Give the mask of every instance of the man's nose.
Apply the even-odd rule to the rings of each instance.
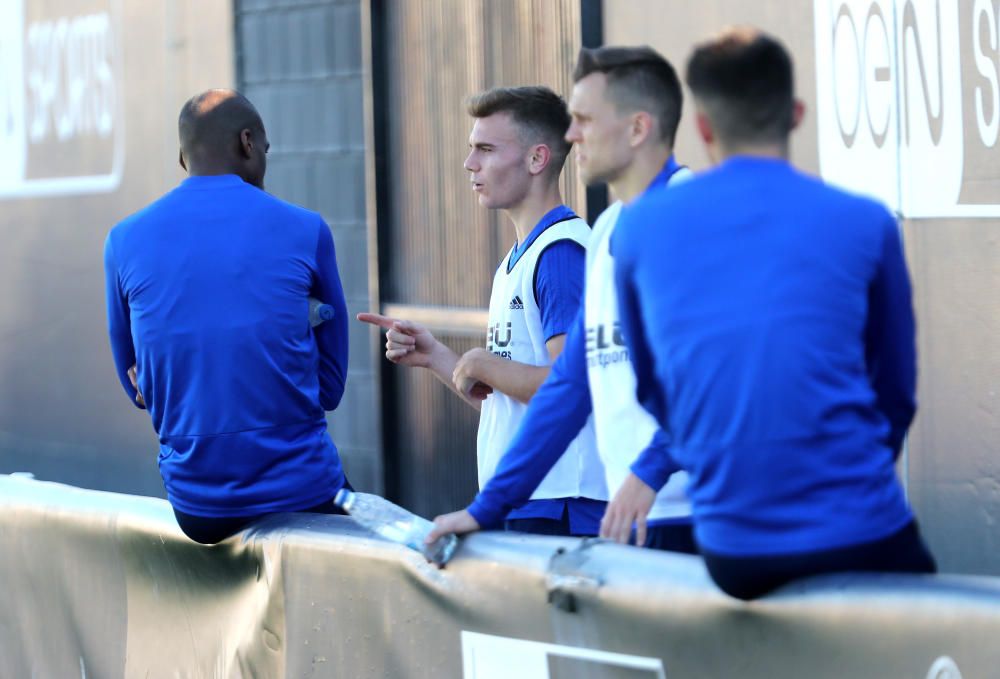
[[[577,124],[573,121],[566,132],[564,137],[567,142],[572,143],[576,143],[580,138]]]

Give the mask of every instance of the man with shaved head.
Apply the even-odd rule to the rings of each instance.
[[[262,189],[266,165],[266,155],[269,145],[262,120],[251,102],[234,90],[214,89],[192,97],[182,108],[179,118],[180,165],[192,175],[236,174],[249,184]]]
[[[347,316],[331,232],[319,215],[278,199],[262,191],[269,145],[264,125],[254,106],[236,91],[216,89],[192,97],[182,108],[179,119],[180,164],[190,175],[177,188],[112,228],[105,245],[106,294],[111,347],[120,382],[135,405],[148,410],[160,442],[159,465],[169,500],[182,530],[195,541],[215,544],[268,513],[295,511],[338,513],[331,500],[346,483],[337,451],[327,431],[325,412],[336,408],[343,394],[347,367]],[[334,308],[334,318],[312,329],[308,320],[308,297],[320,298]]]

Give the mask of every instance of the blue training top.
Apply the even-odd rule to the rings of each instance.
[[[205,517],[240,516],[304,509],[331,499],[345,481],[337,451],[326,430],[325,411],[336,408],[344,392],[348,354],[347,314],[330,230],[319,215],[284,202],[232,175],[191,177],[153,204],[115,226],[105,244],[106,293],[111,346],[119,379],[131,399],[136,396],[125,371],[136,362],[139,386],[160,441],[159,465],[170,503],[182,512]],[[311,330],[308,320],[308,297],[312,295],[333,306],[335,318]]]
[[[894,461],[915,410],[915,334],[909,283],[897,225],[883,205],[830,188],[779,160],[735,156],[709,172],[670,189],[651,192],[624,209],[612,239],[622,325],[636,374],[638,398],[672,437],[670,454],[689,474],[697,541],[706,550],[725,556],[792,554],[844,547],[880,539],[897,531],[913,519],[894,471]]]

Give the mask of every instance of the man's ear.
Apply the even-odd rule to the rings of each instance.
[[[801,123],[804,118],[806,111],[805,103],[801,100],[796,98],[793,105],[793,113],[791,125],[791,130],[795,130]]]
[[[700,111],[696,111],[696,124],[699,136],[706,145],[711,145],[714,141],[714,130],[713,130],[710,122],[705,114]]]
[[[254,141],[252,132],[248,129],[243,129],[240,133],[240,148],[243,156],[248,159],[253,156]]]
[[[651,116],[647,112],[641,111],[633,114],[630,130],[630,143],[633,148],[640,146],[652,133],[655,124]]]
[[[178,160],[179,164],[186,173],[188,170],[184,157],[183,150],[179,148],[178,156]]]
[[[530,174],[534,176],[541,174],[547,167],[551,160],[552,154],[551,149],[545,144],[538,144],[530,148],[528,169]]]

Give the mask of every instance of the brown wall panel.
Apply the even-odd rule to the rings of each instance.
[[[465,99],[482,90],[497,86],[543,84],[566,96],[571,84],[569,69],[579,45],[579,10],[575,2],[469,2],[455,0],[431,3],[385,2],[382,41],[386,56],[387,104],[390,108],[385,156],[388,177],[384,186],[391,209],[390,223],[381,225],[392,245],[384,251],[383,298],[385,302],[486,307],[495,266],[514,242],[513,226],[501,214],[480,208],[463,166],[473,120],[466,114]],[[564,199],[575,209],[583,210],[583,193],[570,162],[563,179]]]

